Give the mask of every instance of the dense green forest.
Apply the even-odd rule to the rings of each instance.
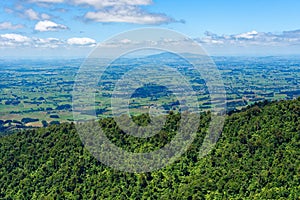
[[[98,161],[84,148],[73,124],[64,123],[34,130],[26,130],[0,138],[0,199],[281,199],[300,199],[300,97],[296,100],[283,101],[268,103],[258,103],[239,112],[231,113],[227,118],[221,137],[212,151],[203,158],[198,159],[198,152],[210,119],[210,112],[202,114],[196,139],[185,154],[174,163],[160,170],[149,173],[128,173],[117,171],[102,164]],[[112,118],[103,119],[99,122],[109,137],[113,142],[129,151],[150,151],[167,143],[175,135],[174,129],[180,116],[178,114],[170,113],[164,129],[154,137],[146,139],[135,139],[122,133]],[[145,115],[134,119],[136,123],[147,124],[148,119]]]

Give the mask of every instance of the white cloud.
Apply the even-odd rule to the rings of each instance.
[[[31,20],[41,20],[39,19],[47,20],[51,18],[48,14],[44,13],[40,14],[32,9],[27,9],[26,11],[25,9],[24,16],[30,19]]]
[[[20,24],[14,25],[10,22],[4,22],[0,23],[0,30],[15,29],[17,29],[24,28],[24,26]]]
[[[37,48],[56,48],[64,46],[64,42],[61,40],[57,38],[34,38],[34,41],[33,46]]]
[[[98,22],[108,23],[111,22],[127,23],[144,24],[157,24],[168,23],[174,21],[174,20],[162,14],[158,14],[148,13],[142,10],[135,6],[123,6],[121,7],[115,7],[108,9],[104,9],[100,11],[94,12],[88,12],[85,16],[86,19]]]
[[[245,39],[252,39],[259,34],[258,33],[258,32],[254,30],[254,31],[244,33],[236,35],[235,34],[235,38],[239,38],[238,39],[240,38]]]
[[[152,0],[29,0],[30,2],[37,3],[66,3],[74,5],[80,5],[93,7],[96,10],[88,12],[84,14],[85,19],[97,22],[108,23],[112,23],[114,22],[121,23],[150,24],[161,24],[166,23],[175,22],[175,20],[169,17],[164,14],[156,13],[150,13],[145,10],[140,6],[148,6],[154,3]]]
[[[124,44],[128,44],[133,42],[131,40],[126,38],[127,39],[123,39],[119,42],[121,43]]]
[[[73,3],[76,4],[86,4],[94,7],[99,9],[100,8],[109,7],[124,6],[129,5],[127,6],[148,5],[152,4],[152,0],[73,0]]]
[[[30,45],[31,39],[28,37],[18,34],[1,34],[0,37],[0,47],[4,47],[5,48],[9,47],[26,46]]]
[[[6,48],[11,48],[15,47],[18,48],[22,47],[37,48],[41,48],[45,49],[52,48],[50,49],[58,48],[62,49],[63,48],[72,47],[76,48],[80,46],[88,47],[90,48],[96,46],[97,42],[93,39],[85,37],[79,38],[81,37],[75,37],[64,40],[56,38],[51,37],[49,38],[44,38],[30,37],[32,38],[23,35],[11,33],[7,34],[1,34],[0,37],[0,47],[1,49]]]
[[[30,40],[31,39],[27,37],[19,34],[3,34],[1,35],[0,36],[3,40],[4,39],[20,43],[25,42],[29,42]]]
[[[96,45],[96,41],[93,39],[84,37],[82,38],[71,38],[67,40],[67,43],[70,45],[87,46],[94,46]]]
[[[29,0],[30,2],[37,3],[69,3],[77,5],[87,5],[91,6],[95,8],[99,8],[110,7],[126,5],[150,5],[153,3],[152,0]]]
[[[209,32],[205,32],[205,37],[197,39],[200,43],[202,43],[210,45],[224,45],[247,46],[279,46],[296,45],[300,45],[300,30],[296,30],[292,31],[285,31],[281,33],[276,33],[278,34],[267,32],[260,32],[254,31],[237,34],[229,35],[220,35]]]
[[[27,9],[25,12],[25,14],[29,19],[34,20],[39,20],[39,14],[32,9]]]
[[[35,26],[35,30],[38,31],[42,32],[49,31],[55,31],[68,29],[68,27],[64,25],[60,24],[58,24],[54,22],[47,20],[43,20],[45,21],[39,21]]]
[[[30,0],[30,2],[39,3],[62,3],[65,1],[63,0]]]
[[[48,14],[43,13],[42,15],[41,13],[41,18],[45,20],[47,20],[51,18]]]

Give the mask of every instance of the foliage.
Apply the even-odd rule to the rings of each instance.
[[[210,113],[202,114],[196,139],[185,154],[174,163],[160,170],[149,173],[127,173],[117,171],[102,164],[89,154],[81,142],[73,124],[50,125],[50,127],[24,131],[0,138],[0,199],[281,199],[298,199],[300,195],[300,151],[300,99],[296,100],[259,104],[250,107],[241,112],[232,113],[227,119],[223,132],[218,142],[208,156],[199,159],[198,154],[210,117]],[[173,113],[168,116],[165,128],[157,136],[146,139],[137,139],[131,136],[123,135],[113,119],[103,119],[99,122],[107,135],[114,143],[129,151],[150,151],[165,144],[174,136],[178,120],[180,116]],[[134,119],[141,124],[147,124],[148,116],[143,116]]]
[[[22,118],[21,122],[27,124],[25,123],[35,122],[39,121],[39,119],[27,118]]]

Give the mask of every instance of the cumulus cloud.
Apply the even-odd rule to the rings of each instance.
[[[30,38],[19,34],[1,34],[0,37],[0,47],[11,47],[24,46],[28,46],[30,44],[31,40]]]
[[[110,23],[114,22],[121,23],[147,24],[161,24],[165,23],[176,22],[177,21],[173,19],[164,14],[147,12],[140,6],[148,6],[154,3],[152,0],[30,0],[30,2],[39,3],[66,3],[74,5],[79,5],[88,6],[92,7],[95,11],[90,11],[85,13],[84,18],[87,20],[104,23]]]
[[[2,34],[1,36],[0,34],[1,38],[9,40],[16,42],[22,43],[20,42],[26,42],[30,41],[30,38],[27,37],[19,34]]]
[[[25,17],[30,19],[31,20],[41,20],[39,19],[47,20],[51,18],[48,14],[44,13],[40,14],[32,9],[29,9],[25,10],[23,17],[24,15]]]
[[[37,3],[62,3],[66,0],[30,0],[30,2]]]
[[[20,24],[14,25],[10,22],[3,22],[1,23],[0,24],[0,30],[17,29],[24,28],[24,26]]]
[[[68,29],[68,27],[64,25],[60,24],[58,24],[54,22],[47,20],[43,20],[45,21],[39,21],[35,26],[35,30],[38,31],[42,32],[51,31],[55,31]]]
[[[82,38],[71,38],[67,40],[67,43],[70,45],[87,46],[94,46],[96,45],[96,41],[93,39],[84,37]]]
[[[87,5],[91,6],[95,8],[100,8],[117,6],[124,5],[150,5],[153,3],[152,0],[29,0],[30,2],[37,3],[69,3],[77,5]]]
[[[125,23],[146,24],[157,24],[168,23],[174,21],[174,20],[170,18],[163,14],[158,14],[150,13],[146,12],[135,6],[124,6],[122,7],[115,7],[108,9],[104,9],[100,11],[94,12],[90,12],[86,13],[85,17],[86,19],[98,22],[106,23],[113,22]]]
[[[82,38],[76,37],[65,40],[60,39],[51,37],[49,38],[45,38],[29,37],[19,34],[10,33],[8,34],[1,34],[0,37],[0,48],[10,48],[14,47],[18,48],[22,47],[39,48],[52,48],[50,49],[59,48],[64,48],[72,46],[76,47],[80,46],[81,47],[92,47],[96,46],[97,42],[93,39],[85,37]]]
[[[140,5],[138,6],[144,5],[148,5],[152,4],[152,0],[73,0],[73,3],[78,5],[79,4],[84,4],[92,6],[99,9],[100,8],[108,7],[125,6],[127,5],[130,6]]]
[[[39,14],[32,9],[27,9],[25,12],[25,14],[29,19],[34,20],[39,20]]]
[[[252,39],[258,35],[258,32],[254,30],[254,31],[244,33],[233,36],[236,38],[239,39],[241,38],[242,39]]]
[[[58,48],[64,46],[64,41],[61,40],[57,38],[34,38],[33,41],[33,46],[36,48]]]
[[[32,9],[33,8],[26,9],[21,5],[17,5],[14,10],[9,8],[6,8],[4,9],[6,13],[11,14],[15,14],[15,15],[20,17],[25,18],[32,20],[48,20],[52,17],[51,16],[45,13],[40,13]]]
[[[211,45],[226,45],[247,46],[252,45],[261,46],[279,46],[296,45],[300,45],[300,30],[286,31],[284,31],[280,33],[262,32],[258,32],[254,30],[254,31],[247,32],[238,34],[226,35],[219,35],[214,33],[208,32],[206,32],[204,37],[196,39],[201,43]]]
[[[48,14],[43,13],[42,15],[41,13],[41,18],[45,20],[47,20],[51,18]]]

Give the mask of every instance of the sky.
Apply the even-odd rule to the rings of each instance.
[[[212,0],[208,1],[188,0],[67,0],[9,0],[11,1],[0,1],[0,58],[11,57],[85,57],[100,43],[117,34],[137,28],[156,27],[177,31],[197,41],[206,51],[210,55],[295,55],[300,54],[300,0],[267,0],[263,1],[253,0]]]

